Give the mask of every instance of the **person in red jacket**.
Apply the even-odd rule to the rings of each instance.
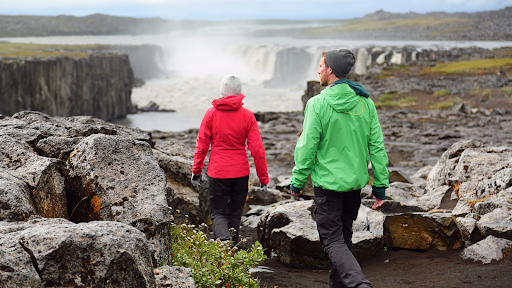
[[[250,170],[246,148],[246,142],[254,161],[261,188],[265,193],[269,181],[264,148],[254,114],[249,110],[242,107],[242,101],[245,96],[241,92],[242,83],[239,77],[230,74],[223,77],[220,88],[221,98],[212,101],[213,106],[207,110],[202,120],[197,138],[192,171],[193,175],[191,181],[194,186],[200,185],[202,180],[202,170],[204,166],[204,160],[211,144],[207,175],[209,176],[208,187],[210,206],[210,217],[212,221],[212,227],[215,237],[224,241],[231,240],[234,244],[238,243],[240,225],[242,213],[248,191],[248,182]],[[234,229],[234,233],[230,233],[230,229]]]

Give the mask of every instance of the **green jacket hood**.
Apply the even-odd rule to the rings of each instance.
[[[349,85],[345,84],[339,84],[321,91],[320,95],[324,97],[329,105],[337,112],[340,113],[348,112],[357,106],[360,102],[360,97]]]

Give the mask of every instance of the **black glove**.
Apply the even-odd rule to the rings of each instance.
[[[192,185],[195,187],[201,185],[202,179],[202,174],[193,174],[191,180]]]
[[[266,184],[264,184],[260,183],[260,192],[265,193],[267,192],[267,188],[268,188]]]

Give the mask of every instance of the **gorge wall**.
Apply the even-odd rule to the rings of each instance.
[[[63,56],[44,58],[40,57],[16,58],[4,58],[0,62],[0,114],[10,116],[20,111],[28,110],[39,111],[52,116],[73,116],[84,115],[93,116],[107,121],[126,116],[132,110],[131,93],[134,82],[134,74],[127,55],[94,53],[80,58]]]

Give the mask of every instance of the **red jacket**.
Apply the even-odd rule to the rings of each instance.
[[[200,174],[204,166],[204,161],[211,143],[211,149],[208,167],[208,175],[213,178],[222,179],[243,177],[249,175],[250,171],[246,146],[246,141],[254,161],[260,183],[265,184],[269,183],[264,147],[260,135],[257,123],[253,113],[249,110],[242,107],[242,100],[245,96],[242,94],[238,95],[233,95],[214,100],[212,102],[213,107],[209,108],[206,112],[202,120],[197,139],[193,167],[193,174]]]

